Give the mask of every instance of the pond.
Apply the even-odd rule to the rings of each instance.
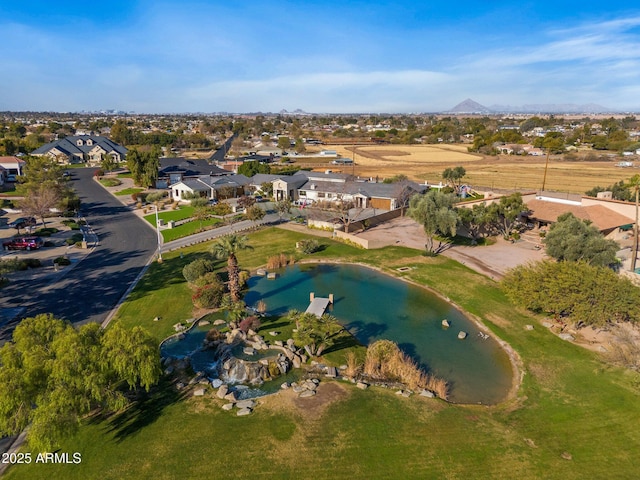
[[[328,313],[337,317],[362,344],[366,345],[378,339],[392,340],[429,372],[448,381],[450,386],[450,400],[457,403],[495,404],[507,397],[512,381],[512,369],[508,355],[492,337],[484,338],[481,329],[458,309],[429,291],[365,267],[350,265],[323,264],[315,265],[304,264],[290,267],[280,272],[277,278],[253,277],[249,280],[249,291],[245,297],[246,305],[255,306],[259,300],[264,300],[270,315],[282,315],[291,309],[304,310],[308,307],[310,291],[317,297],[334,296],[334,304]],[[442,327],[442,319],[448,319],[452,325],[447,329]],[[461,330],[469,335],[463,340],[457,339]]]

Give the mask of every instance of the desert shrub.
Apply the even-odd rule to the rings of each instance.
[[[35,237],[36,236],[43,237],[49,237],[53,234],[58,232],[59,231],[57,228],[51,227],[44,227],[46,228],[41,228],[34,232]]]
[[[195,260],[184,267],[182,272],[184,277],[189,283],[193,283],[197,279],[207,273],[214,271],[215,267],[214,263],[212,261],[202,258]]]
[[[609,349],[606,354],[607,359],[614,363],[636,371],[640,370],[640,339],[636,332],[621,325],[617,325],[612,331],[616,341],[610,342]]]
[[[24,259],[24,261],[27,265],[28,268],[38,268],[42,266],[42,264],[40,260],[36,258],[27,258],[29,259]]]
[[[223,284],[216,272],[208,272],[203,275],[197,278],[192,282],[195,287],[202,287],[206,285],[219,284]]]
[[[27,263],[23,260],[20,260],[16,258],[12,258],[7,260],[0,260],[0,275],[6,273],[17,271],[25,271],[28,267]]]
[[[238,283],[238,284],[241,289],[245,287],[249,278],[250,278],[250,274],[247,270],[243,270],[239,272]]]
[[[71,261],[67,257],[61,256],[53,260],[54,264],[56,264],[60,266],[67,266],[71,264]]]
[[[298,247],[303,253],[308,254],[312,254],[320,250],[320,246],[319,242],[315,239],[305,239],[298,242]]]
[[[66,239],[65,242],[68,245],[73,245],[79,243],[80,241],[81,243],[84,238],[83,234],[79,233],[74,233],[71,237]]]
[[[192,297],[193,304],[198,308],[216,308],[220,306],[224,292],[224,287],[220,284],[212,284],[201,287],[197,287]]]
[[[275,362],[269,362],[268,366],[268,370],[271,377],[277,377],[281,375],[281,372],[278,366]]]
[[[168,193],[164,191],[159,191],[157,192],[149,193],[146,198],[147,202],[152,203],[159,201],[166,197]]]
[[[207,206],[209,202],[207,198],[203,197],[195,197],[197,198],[193,198],[190,202],[191,207],[198,207]]]
[[[256,316],[248,316],[240,321],[238,327],[241,330],[246,333],[250,330],[257,331],[261,324],[260,319]]]
[[[261,300],[258,301],[256,307],[256,311],[263,314],[265,313],[267,309],[267,305],[265,301],[261,299]]]
[[[69,219],[65,220],[61,223],[63,224],[72,230],[79,230],[80,228],[80,222],[76,222],[75,220],[74,220]]]
[[[231,206],[227,203],[218,203],[212,207],[212,213],[215,215],[220,216],[224,216],[229,214],[233,212],[232,211]]]

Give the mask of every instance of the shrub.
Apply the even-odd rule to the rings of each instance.
[[[64,256],[60,256],[53,260],[54,264],[56,264],[60,266],[67,266],[71,264],[71,260]]]
[[[100,177],[104,176],[104,171],[102,169],[98,169],[94,171],[93,176],[96,177]]]
[[[209,285],[206,285],[202,287],[198,287],[192,297],[193,304],[198,308],[216,308],[220,306],[224,292],[224,287],[220,284],[213,284]]]
[[[118,186],[122,184],[121,180],[120,180],[116,178],[105,178],[100,180],[100,183],[106,187],[113,187]]]
[[[28,268],[38,268],[42,266],[42,264],[40,260],[36,258],[29,258],[24,260],[24,262],[27,264]]]
[[[207,206],[208,204],[208,199],[203,197],[196,197],[198,198],[194,198],[190,201],[190,205],[193,207],[198,207]]]
[[[248,316],[240,321],[238,328],[246,333],[250,330],[257,331],[261,324],[260,319],[256,316]]]
[[[82,234],[80,233],[76,233],[71,236],[71,237],[66,239],[65,243],[68,245],[73,245],[81,242],[84,238]]]
[[[203,287],[207,285],[218,284],[223,284],[216,272],[208,272],[194,280],[193,285],[197,287]]]
[[[247,270],[243,270],[239,272],[238,283],[238,284],[241,289],[245,287],[249,278],[250,278],[250,274]]]
[[[152,203],[156,202],[163,199],[163,198],[167,196],[167,192],[161,191],[157,191],[159,192],[153,192],[148,194],[146,198],[147,202]]]
[[[298,247],[303,253],[308,254],[312,254],[320,250],[320,245],[318,241],[314,239],[305,239],[298,242]]]
[[[44,227],[46,228],[41,228],[37,230],[34,234],[35,236],[44,237],[49,237],[53,234],[58,232],[59,231],[57,228],[51,227]]]
[[[203,258],[195,260],[184,267],[182,272],[185,279],[190,283],[192,283],[200,277],[206,274],[206,273],[213,272],[215,268],[214,262]]]

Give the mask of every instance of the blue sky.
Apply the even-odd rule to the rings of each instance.
[[[404,1],[197,1],[115,0],[104,2],[6,0],[0,3],[0,109],[69,111],[115,109],[142,113],[279,111],[298,109],[320,113],[367,112],[435,112],[449,109],[468,97],[486,106],[562,103],[595,103],[623,111],[640,111],[640,7],[637,2],[539,1],[466,1],[448,2]]]

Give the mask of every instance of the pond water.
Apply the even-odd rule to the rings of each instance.
[[[244,298],[248,306],[255,306],[259,300],[265,300],[268,314],[281,315],[292,309],[304,311],[309,304],[309,293],[314,292],[317,297],[328,297],[330,293],[334,294],[335,303],[329,312],[340,320],[362,344],[366,345],[378,339],[386,339],[394,341],[426,370],[448,381],[450,386],[450,400],[459,403],[495,404],[505,398],[511,386],[512,370],[508,355],[492,337],[483,340],[478,326],[452,305],[428,291],[368,268],[352,265],[335,265],[331,264],[309,265],[292,266],[280,272],[277,278],[254,277],[249,280],[249,291]],[[459,331],[468,332],[468,337],[462,341],[457,338]],[[452,324],[447,330],[442,327],[442,319],[448,319]]]

